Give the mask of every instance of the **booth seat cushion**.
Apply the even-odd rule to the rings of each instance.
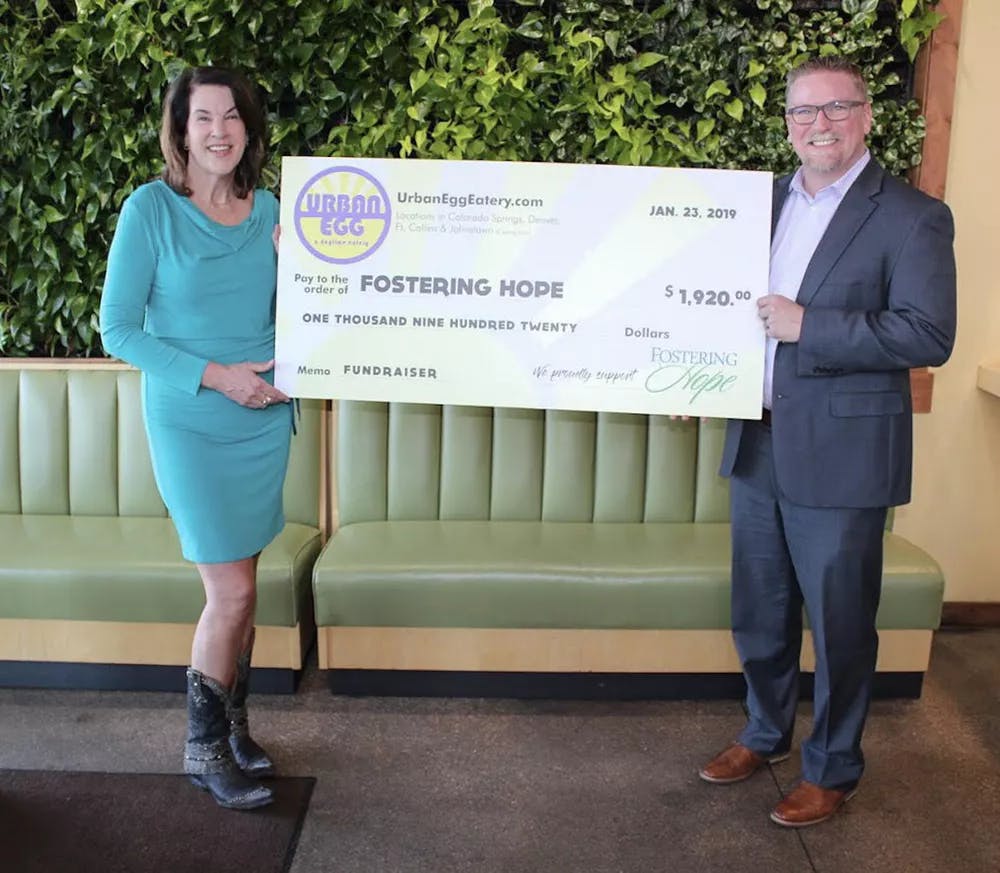
[[[317,626],[646,629],[728,629],[730,625],[730,531],[728,523],[627,523],[480,521],[382,521],[355,523],[342,528],[329,540],[314,569],[314,595]],[[902,537],[886,533],[883,595],[878,620],[882,629],[934,628],[938,625],[944,581],[939,567],[927,554]]]
[[[183,560],[174,527],[169,518],[0,514],[0,618],[196,623],[204,603],[204,592],[195,566]],[[300,621],[309,596],[309,581],[312,564],[321,546],[318,528],[291,522],[261,554],[258,569],[258,624],[292,628]]]

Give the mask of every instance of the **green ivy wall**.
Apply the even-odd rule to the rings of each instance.
[[[578,162],[787,170],[794,164],[781,117],[784,76],[806,54],[845,53],[865,68],[875,97],[874,153],[899,175],[918,161],[924,124],[908,92],[912,59],[939,19],[925,0],[689,0],[596,2],[395,0],[9,0],[0,14],[0,227],[0,355],[101,355],[97,314],[108,246],[123,197],[161,169],[157,140],[161,97],[168,79],[186,64],[215,64],[241,67],[266,90],[271,121],[271,157],[264,183],[276,191],[281,154]]]

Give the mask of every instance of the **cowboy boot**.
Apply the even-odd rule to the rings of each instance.
[[[249,734],[248,715],[246,703],[247,698],[251,656],[256,632],[252,630],[247,649],[238,657],[236,665],[236,676],[227,707],[227,716],[229,723],[229,742],[235,762],[246,775],[256,778],[264,778],[274,776],[275,766],[267,754],[253,739]]]
[[[209,792],[220,806],[233,809],[246,810],[266,805],[273,801],[273,793],[269,788],[243,773],[235,761],[228,742],[229,726],[226,714],[229,695],[218,682],[190,667],[187,671],[188,736],[185,746],[184,770],[193,784]]]

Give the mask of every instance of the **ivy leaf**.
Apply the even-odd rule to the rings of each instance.
[[[431,71],[424,69],[416,69],[409,75],[409,81],[411,90],[415,95],[430,79],[432,74]]]
[[[488,11],[492,9],[493,4],[493,0],[470,0],[469,5],[469,15],[471,19],[475,19],[481,17]]]
[[[50,262],[57,267],[60,265],[60,258],[58,249],[54,241],[51,237],[46,237],[42,243],[42,249]]]
[[[644,70],[667,59],[666,55],[661,54],[654,52],[645,52],[635,57],[629,64],[629,69],[636,72]]]
[[[543,38],[545,31],[545,19],[541,14],[537,13],[529,13],[524,20],[516,29],[516,33],[524,38],[537,40]]]
[[[47,224],[52,224],[62,220],[66,217],[65,214],[59,211],[51,205],[46,205],[43,211],[43,221]]]
[[[614,118],[611,122],[611,128],[618,136],[622,140],[626,142],[631,142],[632,140],[631,134],[623,122],[621,118]]]
[[[704,99],[709,100],[716,94],[720,94],[724,96],[727,96],[732,92],[724,80],[718,79],[713,81],[706,91]]]
[[[433,50],[437,43],[440,35],[440,31],[438,27],[432,25],[421,32],[421,36],[429,49]]]
[[[725,113],[738,121],[742,121],[744,112],[744,103],[738,98],[734,98],[733,100],[725,104],[724,109]]]
[[[17,267],[14,273],[11,284],[12,290],[17,290],[22,287],[27,283],[32,271],[28,264],[22,262]]]

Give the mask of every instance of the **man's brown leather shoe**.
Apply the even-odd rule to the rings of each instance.
[[[786,760],[789,756],[788,752],[767,756],[755,752],[739,743],[734,743],[717,755],[704,767],[698,772],[701,779],[714,784],[731,784],[747,779],[764,766]]]
[[[782,801],[778,803],[770,815],[771,820],[780,825],[788,827],[805,827],[823,822],[831,817],[840,807],[854,796],[856,789],[846,790],[825,789],[815,784],[802,780]]]

